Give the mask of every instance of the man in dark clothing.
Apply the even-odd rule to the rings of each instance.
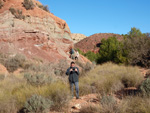
[[[69,68],[67,69],[66,74],[67,75],[69,75],[69,81],[71,89],[72,95],[73,97],[74,95],[74,90],[73,86],[75,85],[76,93],[76,99],[79,99],[79,82],[78,78],[79,74],[79,70],[76,66],[75,68],[75,62],[71,62],[71,64]]]

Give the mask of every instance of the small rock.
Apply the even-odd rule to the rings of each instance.
[[[81,109],[81,105],[79,104],[74,105],[72,108],[75,109]]]

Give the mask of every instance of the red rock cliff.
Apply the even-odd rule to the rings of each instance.
[[[37,1],[33,0],[35,6],[33,10],[27,10],[23,7],[22,2],[23,4],[23,0],[3,0],[3,6],[0,10],[0,52],[10,53],[14,54],[19,52],[25,54],[27,57],[32,58],[37,57],[50,61],[54,62],[59,60],[60,59],[65,59],[69,60],[68,53],[69,48],[73,43],[71,39],[70,32],[70,30],[66,22],[50,13],[45,11],[37,6],[36,4],[42,4]],[[25,17],[24,19],[17,19],[9,10],[10,8],[14,8],[16,10],[20,10]]]

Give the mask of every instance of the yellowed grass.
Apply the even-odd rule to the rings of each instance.
[[[33,86],[27,83],[25,79],[24,79],[22,75],[18,75],[16,76],[12,76],[8,77],[4,80],[0,82],[0,105],[4,104],[11,106],[12,104],[16,104],[15,105],[18,110],[22,108],[27,99],[31,97],[31,96],[35,94],[40,95],[42,96],[50,99],[53,100],[51,97],[54,95],[56,96],[55,99],[59,98],[58,99],[58,102],[60,98],[62,100],[60,101],[65,101],[67,105],[67,99],[71,98],[70,97],[70,92],[69,87],[67,83],[63,83],[63,82],[59,80],[54,82],[53,83],[44,85],[39,87]],[[14,100],[15,103],[10,102],[9,100]],[[59,90],[59,96],[57,93]],[[0,107],[0,111],[1,113],[1,109]],[[62,95],[62,96],[60,95],[61,93]],[[64,96],[66,97],[63,97]]]
[[[137,87],[143,80],[144,79],[139,70],[138,67],[127,66],[121,65],[117,65],[109,62],[102,65],[98,65],[97,67],[86,74],[86,76],[80,78],[80,91],[81,95],[87,94],[92,92],[94,87],[97,92],[104,93],[112,93],[118,91],[123,88],[126,87]]]

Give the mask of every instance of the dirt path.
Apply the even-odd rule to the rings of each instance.
[[[80,99],[76,99],[75,97],[71,100],[70,100],[68,108],[66,112],[49,112],[52,113],[79,113],[81,108],[85,107],[86,106],[93,105],[94,106],[99,104],[99,101],[97,97],[97,94],[87,94],[89,95],[81,96]]]
[[[74,98],[70,101],[69,108],[70,113],[79,113],[80,109],[86,106],[93,105],[98,105],[99,103],[99,101],[97,97],[97,94],[88,94],[90,95],[86,95],[79,98],[81,99],[78,99]]]

